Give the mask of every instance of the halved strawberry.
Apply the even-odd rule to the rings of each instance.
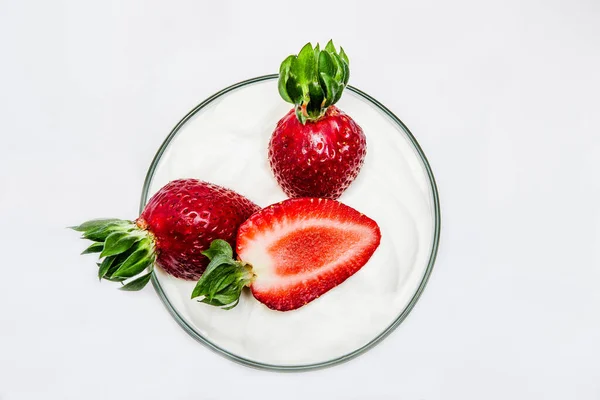
[[[380,243],[381,234],[376,222],[352,208],[334,200],[310,198],[288,199],[268,207],[254,214],[239,227],[237,241],[237,251],[240,261],[235,261],[231,258],[232,250],[224,241],[214,241],[209,250],[203,254],[211,258],[211,262],[195,288],[191,298],[204,296],[201,301],[214,305],[232,307],[236,305],[243,286],[249,286],[255,298],[271,309],[284,311],[296,309],[308,303],[346,280],[366,264]]]

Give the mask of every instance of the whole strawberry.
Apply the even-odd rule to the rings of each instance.
[[[344,192],[357,176],[363,164],[366,153],[366,138],[361,128],[346,114],[333,105],[340,99],[349,77],[349,61],[343,49],[338,54],[331,40],[322,52],[317,45],[314,49],[310,43],[303,47],[299,54],[290,56],[281,64],[279,78],[279,93],[285,101],[296,105],[284,118],[279,121],[269,143],[269,163],[280,186],[289,197],[315,197],[337,199]]]
[[[248,199],[233,191],[213,184],[194,179],[174,180],[162,188],[151,198],[137,220],[133,221],[110,219],[89,221],[72,228],[83,233],[83,238],[95,241],[84,253],[100,253],[99,278],[122,282],[138,275],[145,271],[147,273],[121,287],[126,290],[140,290],[149,280],[154,263],[173,276],[188,280],[197,280],[205,270],[210,260],[201,253],[208,249],[212,240],[221,239],[234,245],[239,225],[260,208]]]

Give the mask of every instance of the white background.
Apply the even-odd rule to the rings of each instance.
[[[594,0],[554,1],[348,1],[256,2],[206,1],[32,1],[0,0],[0,255],[0,399],[89,399],[114,398],[175,399],[439,399],[600,399],[600,3]],[[123,293],[109,282],[97,283],[93,258],[78,256],[84,245],[66,226],[99,216],[135,218],[144,175],[154,153],[175,123],[192,107],[221,88],[250,77],[276,72],[280,61],[308,41],[326,41],[332,37],[347,50],[352,62],[351,84],[376,97],[397,114],[413,132],[429,158],[439,186],[444,222],[439,258],[426,291],[408,319],[380,345],[351,362],[325,370],[298,374],[284,374],[254,370],[233,363],[195,342],[170,317],[150,286],[140,293]]]

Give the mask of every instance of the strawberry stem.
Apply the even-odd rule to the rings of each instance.
[[[349,80],[349,60],[342,47],[338,53],[331,39],[322,51],[318,44],[313,48],[311,43],[307,43],[301,50],[298,55],[290,55],[282,63],[280,67],[278,86],[281,97],[287,102],[294,104],[297,117],[303,125],[308,121],[315,121],[323,117],[328,107],[336,103],[340,98]]]
[[[221,307],[227,310],[234,308],[238,303],[243,287],[250,285],[254,276],[250,265],[233,259],[233,252],[231,246],[224,240],[218,239],[211,242],[210,248],[201,253],[211,260],[205,271],[197,283],[192,293],[191,298],[200,298],[198,301],[208,304]]]
[[[94,241],[82,254],[99,253],[98,278],[123,283],[122,290],[133,291],[141,290],[147,284],[150,279],[155,258],[155,252],[153,240],[151,233],[141,227],[139,222],[135,223],[131,221],[115,219],[98,219],[85,222],[78,226],[70,228],[76,231],[82,232],[82,238]]]

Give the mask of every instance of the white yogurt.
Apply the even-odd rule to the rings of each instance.
[[[277,365],[301,365],[323,362],[345,355],[370,342],[391,324],[406,307],[415,293],[426,271],[433,242],[435,221],[432,191],[425,168],[408,138],[383,112],[347,90],[338,105],[362,127],[367,137],[367,157],[358,178],[339,200],[372,218],[379,224],[382,234],[381,244],[369,262],[347,281],[298,310],[286,312],[273,311],[256,301],[246,289],[238,306],[228,311],[191,300],[190,295],[195,283],[176,279],[157,270],[159,282],[175,309],[197,332],[214,344],[238,356],[258,362]],[[246,196],[263,207],[286,198],[273,177],[267,161],[267,147],[270,136],[277,122],[292,107],[279,98],[275,79],[250,85],[226,94],[203,109],[187,122],[172,141],[158,164],[150,189],[150,196],[172,179],[194,177],[228,187]]]

